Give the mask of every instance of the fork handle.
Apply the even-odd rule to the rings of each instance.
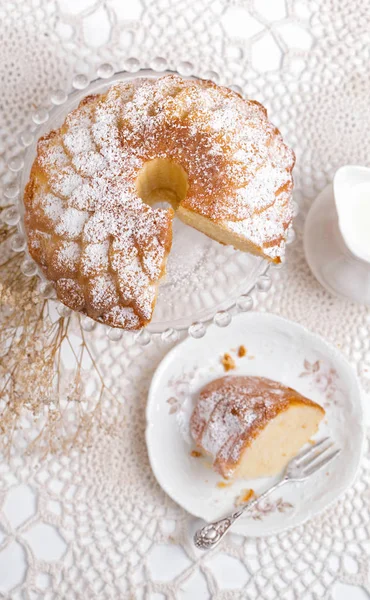
[[[197,531],[194,536],[194,542],[197,548],[204,550],[208,550],[214,548],[222,539],[235,522],[246,512],[255,506],[260,501],[286,482],[285,478],[282,479],[253,500],[248,502],[238,510],[226,517],[212,523],[206,525]]]

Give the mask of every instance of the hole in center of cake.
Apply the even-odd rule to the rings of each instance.
[[[146,203],[151,206],[164,203],[169,204],[176,210],[181,202],[186,196],[188,188],[188,179],[187,174],[183,168],[177,163],[165,158],[156,158],[145,163],[137,176],[136,185],[137,192],[140,198]]]

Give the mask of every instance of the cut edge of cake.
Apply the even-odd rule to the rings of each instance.
[[[220,462],[216,465],[225,478],[231,477],[237,479],[250,479],[273,476],[282,471],[289,462],[312,437],[317,433],[320,423],[324,417],[325,411],[320,405],[295,401],[268,422],[264,428],[258,432],[252,440],[246,440],[239,459],[230,475],[227,466]]]

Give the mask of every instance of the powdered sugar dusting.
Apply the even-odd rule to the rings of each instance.
[[[84,292],[82,287],[75,279],[62,277],[57,280],[56,284],[56,288],[58,295],[62,302],[69,306],[74,310],[78,311],[82,310],[85,304]]]
[[[237,221],[229,221],[227,224],[228,229],[233,232],[243,236],[246,226],[249,230],[249,238],[255,245],[260,245],[262,239],[267,239],[271,245],[267,246],[267,241],[264,245],[264,251],[272,258],[281,255],[284,248],[284,239],[285,231],[292,218],[292,208],[290,204],[284,204],[284,199],[278,197],[272,205],[263,212],[263,219],[260,214],[255,214],[245,219]]]
[[[65,149],[69,152],[72,157],[77,155],[95,150],[95,148],[89,128],[92,124],[90,118],[84,127],[81,122],[76,128],[70,126],[68,132],[63,137],[63,144]]]
[[[112,323],[113,327],[121,327],[130,330],[134,330],[140,327],[140,318],[135,314],[134,310],[130,307],[124,307],[116,305],[111,310],[107,311],[107,320]]]
[[[73,239],[79,237],[83,230],[85,224],[88,219],[88,213],[85,211],[79,211],[74,208],[67,208],[62,214],[60,219],[57,225],[55,230],[57,235],[64,236],[69,239]]]
[[[53,193],[62,197],[63,198],[68,199],[72,193],[78,186],[82,184],[83,180],[76,172],[72,166],[68,166],[60,170],[56,169],[50,174],[49,181],[50,186]]]
[[[224,475],[230,475],[240,458],[240,454],[248,439],[253,438],[256,432],[288,405],[292,391],[281,384],[262,377],[234,376],[227,376],[210,383],[202,390],[191,419],[191,432],[197,444],[213,457],[215,467]]]
[[[109,273],[104,273],[90,279],[87,286],[89,302],[93,311],[97,313],[98,315],[111,309],[111,308],[119,303],[119,299],[114,279]]]
[[[94,175],[103,170],[106,165],[106,161],[98,152],[92,151],[87,151],[86,153],[82,153],[74,157],[72,162],[74,167],[81,175],[85,176],[90,177]]]
[[[88,98],[68,116],[63,126],[39,142],[37,164],[47,178],[49,189],[41,194],[40,206],[45,216],[54,223],[57,237],[80,244],[79,271],[76,278],[85,298],[84,310],[93,317],[120,326],[136,328],[150,320],[153,312],[157,286],[163,272],[171,241],[172,210],[152,208],[143,203],[136,193],[135,182],[139,171],[148,160],[161,157],[174,161],[183,167],[188,176],[189,187],[184,207],[219,223],[265,249],[265,253],[273,257],[281,255],[290,215],[292,152],[283,144],[280,134],[267,119],[265,110],[258,103],[241,99],[237,94],[208,82],[185,80],[177,76],[166,76],[155,80],[143,78],[113,86],[106,94]],[[101,302],[105,273],[114,281],[116,306],[127,310],[123,312],[110,305],[111,301]],[[60,251],[60,243],[51,239],[51,244],[58,248],[60,265],[64,259]],[[55,279],[55,272],[47,275]]]
[[[56,196],[47,193],[41,197],[41,203],[43,210],[45,214],[51,221],[55,223],[60,220],[64,210],[64,205],[62,200]]]
[[[62,242],[61,246],[57,249],[54,255],[54,267],[58,269],[62,273],[66,271],[70,274],[76,274],[80,259],[81,255],[81,249],[79,244],[75,242]]]
[[[108,254],[109,250],[109,242],[105,240],[105,242],[93,244],[89,244],[85,246],[83,254],[82,267],[82,271],[83,275],[87,277],[90,275],[95,274],[99,272],[103,272],[107,270],[109,265],[109,258]]]

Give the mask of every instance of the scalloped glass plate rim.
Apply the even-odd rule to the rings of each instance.
[[[158,77],[166,74],[179,72],[183,78],[198,78],[194,75],[184,75],[180,73],[180,66],[178,71],[168,69],[159,71],[149,68],[143,68],[137,69],[133,72],[127,71],[119,71],[107,78],[98,77],[89,82],[87,78],[83,89],[76,89],[66,96],[63,101],[54,105],[50,110],[46,110],[42,120],[33,132],[33,141],[26,147],[24,157],[24,165],[20,173],[20,199],[18,206],[21,217],[18,227],[19,232],[24,235],[23,217],[24,211],[22,199],[24,188],[28,180],[30,170],[35,156],[37,140],[51,129],[50,123],[51,119],[55,128],[62,123],[66,113],[66,102],[68,106],[68,112],[76,106],[81,99],[90,93],[104,90],[117,81],[133,79],[137,77]],[[203,307],[189,317],[185,315],[171,319],[162,318],[158,323],[156,319],[156,311],[154,311],[153,319],[144,329],[151,334],[162,333],[171,329],[176,331],[189,330],[194,323],[201,323],[208,325],[216,315],[225,311],[231,311],[233,315],[239,310],[237,303],[239,299],[250,294],[258,282],[261,276],[266,276],[271,265],[265,260],[258,258],[254,270],[254,276],[241,281],[230,297],[225,298],[215,305]],[[39,268],[37,274],[42,281],[46,279]],[[26,256],[31,260],[26,248]],[[99,72],[99,67],[95,70]]]

